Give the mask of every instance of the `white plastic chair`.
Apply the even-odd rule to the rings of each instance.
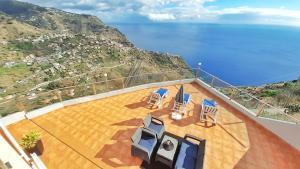
[[[150,106],[154,106],[154,105],[159,107],[160,109],[162,106],[163,100],[167,95],[168,94],[168,90],[166,89],[161,88],[157,90],[152,93],[151,94],[150,98],[148,102],[148,103]]]
[[[200,120],[203,121],[208,121],[207,118],[208,117],[210,117],[213,121],[214,124],[218,123],[217,122],[217,114],[218,110],[217,107],[217,103],[213,100],[204,99],[204,101],[202,103],[202,107],[200,115]],[[206,119],[204,117],[205,115]]]
[[[172,110],[174,110],[176,112],[180,113],[185,114],[187,113],[187,109],[189,104],[191,100],[191,95],[186,93],[184,95],[184,102],[182,103],[178,102],[175,100]]]

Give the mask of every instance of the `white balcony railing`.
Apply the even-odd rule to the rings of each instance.
[[[169,81],[193,78],[197,78],[209,85],[251,111],[258,116],[273,119],[295,123],[299,123],[300,120],[285,112],[285,108],[279,108],[264,102],[246,91],[240,88],[234,86],[205,71],[201,69],[181,69],[179,70],[174,70],[162,72],[141,74],[133,76],[123,77],[111,79],[108,77],[103,81],[60,88],[54,89],[54,90],[37,92],[32,95],[28,96],[27,93],[21,93],[16,95],[10,99],[2,101],[0,104],[0,114],[3,116],[17,112],[23,111],[27,112],[56,103],[76,98],[103,93],[107,92],[140,85],[157,82]]]

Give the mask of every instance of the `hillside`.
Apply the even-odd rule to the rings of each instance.
[[[107,26],[95,16],[69,13],[57,9],[40,7],[32,4],[11,0],[1,0],[0,3],[0,65],[0,99],[10,98],[18,93],[30,94],[53,89],[53,86],[62,87],[100,81],[104,79],[103,74],[108,73],[110,79],[121,77],[128,76],[130,71],[137,59],[143,61],[139,73],[159,72],[182,69],[189,69],[185,62],[181,57],[138,49],[117,29]]]
[[[300,78],[299,80],[295,80],[286,82],[282,82],[271,84],[267,84],[262,86],[254,87],[243,87],[243,90],[244,89],[255,96],[267,103],[268,103],[277,107],[285,108],[288,110],[287,113],[293,115],[298,118],[300,119]]]
[[[45,8],[34,5],[29,3],[25,3],[12,0],[2,0],[0,3],[0,10],[8,15],[12,16],[19,20],[23,21],[35,27],[55,31],[66,31],[74,33],[94,33],[99,32],[102,28],[106,27],[97,17],[89,15],[82,15],[70,13],[55,9],[51,8]]]
[[[46,30],[42,30],[28,24],[15,20],[14,18],[7,15],[3,13],[0,13],[0,40],[3,41],[11,39],[15,39],[25,34],[31,36],[42,35],[40,34],[45,33],[47,32]]]

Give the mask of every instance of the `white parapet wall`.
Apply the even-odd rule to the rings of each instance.
[[[47,169],[47,168],[42,161],[37,157],[35,153],[30,155],[32,155],[33,162],[32,163],[31,159],[24,151],[18,143],[4,125],[0,122],[0,129],[3,132],[4,136],[0,136],[0,159],[4,160],[12,165],[12,168],[28,169],[32,168],[33,169]],[[4,139],[4,137],[8,139],[9,140]]]
[[[297,149],[300,150],[300,134],[298,134],[300,130],[300,125],[288,122],[270,119],[269,118],[265,118],[257,117],[256,114],[243,106],[230,98],[214,88],[210,86],[201,80],[196,78],[195,82],[210,92],[224,101],[244,114],[261,125],[268,130],[272,132],[278,136]]]
[[[185,80],[168,81],[164,82],[152,83],[141,85],[136,86],[112,91],[95,95],[88,96],[74,99],[70,100],[64,101],[62,103],[64,106],[68,106],[82,103],[100,99],[109,97],[122,94],[128,93],[136,91],[154,87],[160,87],[173,85],[181,83],[190,83],[194,81],[196,79],[183,79]]]
[[[31,168],[22,158],[8,142],[0,135],[0,158],[5,164],[6,162],[10,163],[13,168],[18,169],[31,169]]]
[[[42,115],[52,111],[54,111],[58,109],[62,108],[65,106],[61,103],[56,103],[51,105],[38,109],[34,110],[25,114],[25,116],[27,119],[31,119]]]
[[[82,97],[64,101],[50,105],[26,113],[24,112],[15,113],[7,116],[0,119],[2,123],[6,126],[17,122],[24,119],[31,119],[56,110],[64,107],[83,103],[91,101],[109,97],[122,94],[133,92],[139,90],[141,90],[154,87],[160,87],[173,85],[183,83],[190,83],[194,81],[196,79],[184,79],[182,80],[168,81],[162,82],[152,83],[140,85],[136,86],[108,92],[89,96]]]
[[[10,133],[4,125],[4,123],[3,125],[0,121],[0,127],[5,136],[6,136],[11,143],[17,151],[18,152],[20,153],[21,157],[23,157],[28,163],[30,160],[30,159],[27,155],[23,150],[21,147]]]
[[[12,114],[5,117],[3,117],[0,119],[0,123],[1,123],[5,126],[12,124],[25,119],[25,112],[18,112],[13,114]]]
[[[47,167],[45,165],[37,155],[36,153],[31,153],[33,154],[30,154],[34,163],[33,164],[37,166],[37,169],[47,169]]]

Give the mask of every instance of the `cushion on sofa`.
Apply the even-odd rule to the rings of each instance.
[[[183,141],[183,144],[182,142],[181,147],[178,156],[175,166],[178,168],[193,169],[195,169],[197,159],[198,145],[195,144],[187,141]]]
[[[156,139],[152,136],[146,135],[147,136],[142,136],[142,137],[139,142],[138,144],[146,148],[147,150],[152,151],[153,147],[154,147],[154,143]]]

